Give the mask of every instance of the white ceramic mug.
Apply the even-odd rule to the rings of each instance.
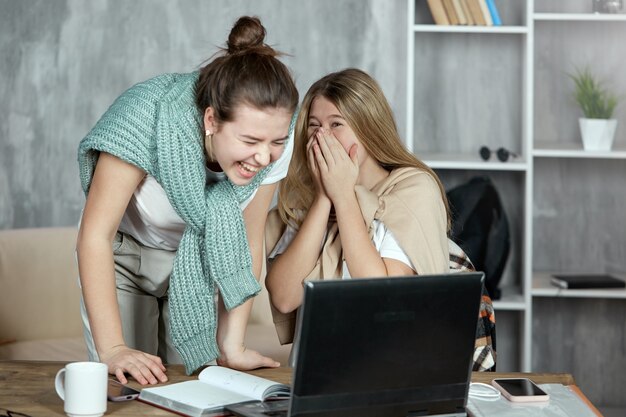
[[[106,364],[95,362],[74,362],[68,364],[63,368],[57,372],[55,380],[55,388],[60,398],[64,400],[64,410],[67,415],[71,417],[97,417],[101,416],[106,412],[107,406],[107,394],[108,368]]]

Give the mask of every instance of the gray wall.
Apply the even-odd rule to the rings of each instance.
[[[79,184],[76,153],[78,143],[117,96],[134,83],[164,72],[184,72],[196,69],[224,43],[235,20],[243,14],[259,15],[268,32],[268,43],[292,56],[283,59],[293,72],[302,96],[312,82],[329,72],[352,66],[362,68],[378,79],[394,109],[401,132],[405,126],[406,30],[406,2],[402,0],[317,0],[313,1],[261,0],[0,0],[0,150],[0,229],[40,226],[76,225],[84,200]]]

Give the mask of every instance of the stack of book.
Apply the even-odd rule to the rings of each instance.
[[[434,22],[438,25],[467,25],[490,26],[501,26],[502,23],[494,0],[427,0]]]

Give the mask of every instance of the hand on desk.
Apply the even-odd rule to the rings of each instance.
[[[142,385],[155,384],[168,381],[166,374],[166,369],[160,357],[129,348],[125,345],[119,345],[100,355],[101,362],[105,363],[108,367],[109,373],[115,375],[122,384],[128,383],[125,373],[128,373]]]

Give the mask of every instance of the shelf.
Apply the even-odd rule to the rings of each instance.
[[[408,0],[407,58],[407,147],[450,184],[476,174],[493,176],[506,187],[514,186],[516,191],[506,193],[516,240],[512,251],[516,272],[500,300],[492,300],[496,312],[519,316],[519,336],[513,336],[519,343],[519,368],[530,371],[532,362],[533,297],[557,297],[611,299],[626,299],[626,290],[564,290],[550,285],[550,273],[532,274],[534,259],[534,233],[550,244],[553,230],[566,227],[550,218],[544,219],[539,202],[547,196],[555,213],[561,213],[561,200],[551,187],[564,181],[569,196],[589,195],[570,185],[569,170],[577,170],[581,164],[594,174],[585,187],[604,181],[603,174],[616,174],[606,180],[618,182],[623,173],[621,161],[626,160],[626,144],[619,135],[611,151],[584,151],[578,132],[562,102],[566,92],[562,74],[573,55],[577,54],[590,61],[611,68],[602,56],[620,56],[623,51],[619,40],[626,21],[626,14],[560,13],[535,12],[535,6],[546,10],[561,2],[528,0],[503,2],[501,14],[511,26],[432,25],[427,2]],[[477,150],[484,143],[500,143],[513,149],[521,156],[502,163],[493,155],[489,161],[482,161]],[[569,210],[563,214],[584,222],[584,214],[594,200],[578,205],[563,202]],[[494,110],[502,110],[499,120],[508,122],[490,129],[482,113],[493,114]],[[610,207],[599,207],[594,214],[620,213],[613,201],[601,195],[602,201],[610,200]],[[553,179],[546,170],[556,162],[562,162],[563,170]],[[595,39],[608,37],[611,41],[605,55],[599,49]],[[570,10],[584,10],[592,4],[575,3],[561,6]],[[544,132],[562,132],[562,137],[554,137]],[[581,49],[568,50],[572,40]],[[493,141],[494,132],[503,138],[500,142]],[[618,58],[614,68],[624,68]],[[595,238],[594,229],[590,229],[589,238]],[[596,173],[596,167],[602,167],[601,174]],[[608,256],[621,258],[611,252]]]
[[[480,157],[461,153],[421,153],[416,150],[417,156],[430,167],[434,169],[463,169],[474,170],[497,171],[514,171],[518,172],[528,170],[528,164],[521,158],[515,158],[505,162],[501,162],[494,157],[488,161],[483,161]]]
[[[413,26],[413,32],[427,32],[450,33],[469,33],[492,34],[524,34],[528,33],[528,28],[525,26],[499,26],[451,25],[420,24],[419,24]]]
[[[552,272],[535,272],[533,275],[532,289],[531,293],[533,297],[550,297],[573,298],[626,299],[626,289],[562,289],[552,285],[550,282]],[[611,274],[622,279],[626,279],[626,274]]]
[[[498,311],[523,311],[526,309],[526,305],[524,301],[524,298],[519,287],[502,287],[501,290],[501,299],[497,300],[493,300],[493,304],[497,314]]]
[[[626,14],[606,14],[584,13],[534,13],[532,18],[536,21],[587,21],[591,22],[616,21],[626,21]]]
[[[532,152],[534,157],[557,158],[580,158],[603,159],[626,159],[626,147],[622,145],[614,147],[614,149],[607,151],[592,151],[584,150],[581,143],[574,143],[552,142],[545,141],[543,142],[537,142]]]

